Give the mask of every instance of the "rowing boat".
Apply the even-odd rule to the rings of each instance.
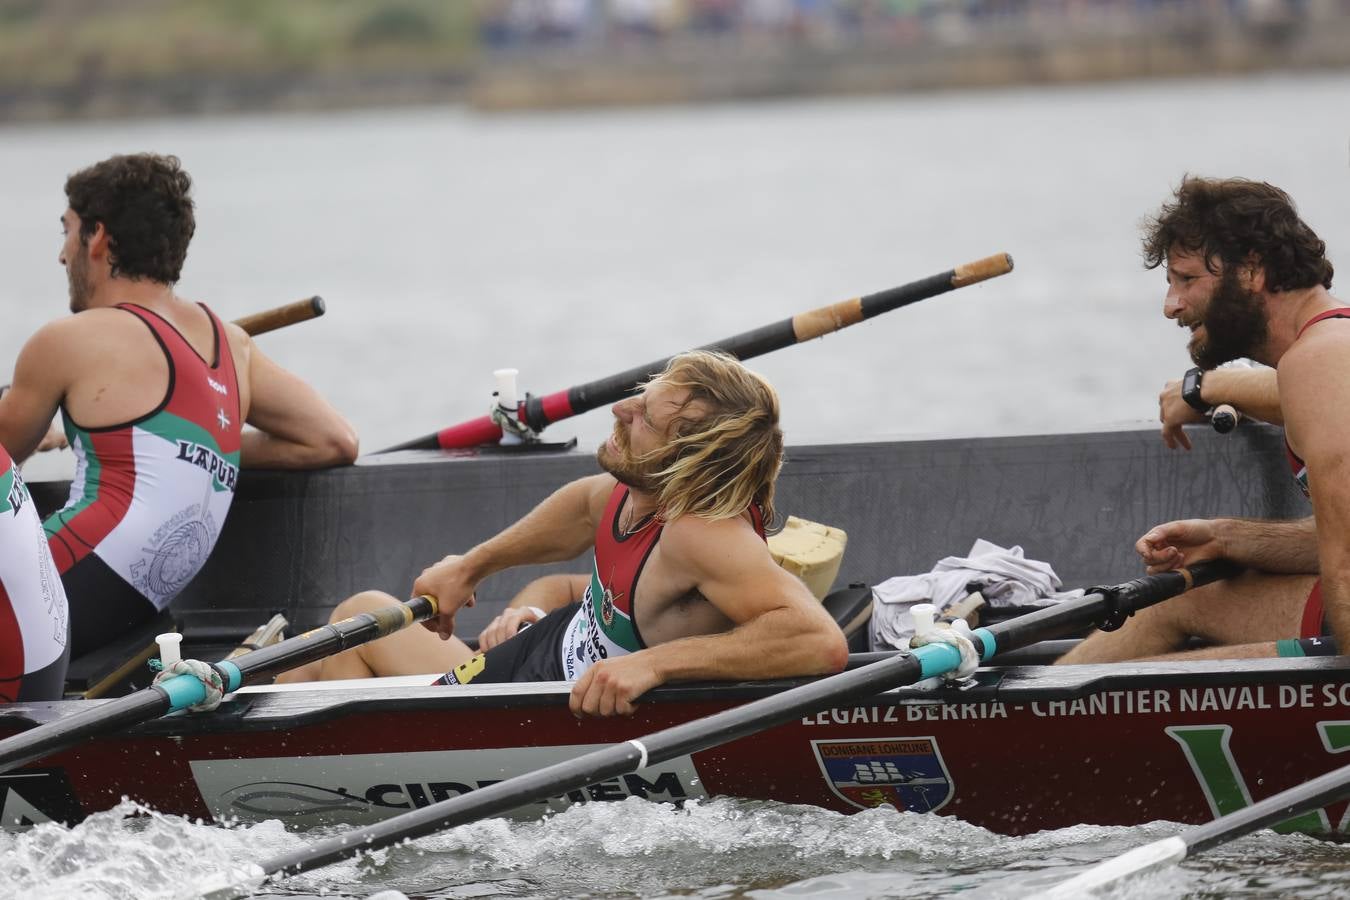
[[[1062,645],[1042,646],[981,670],[970,687],[907,687],[860,698],[772,729],[518,810],[527,816],[574,802],[642,797],[674,801],[717,795],[813,804],[845,812],[881,805],[947,814],[1011,835],[1079,823],[1130,824],[1158,819],[1202,822],[1334,768],[1350,742],[1350,686],[1339,658],[1047,668]],[[579,722],[568,712],[565,684],[430,687],[420,678],[241,689],[209,716],[179,714],[80,745],[0,777],[0,812],[7,828],[52,818],[70,822],[129,796],[161,811],[220,820],[280,819],[292,827],[366,823],[780,690],[793,683],[672,685],[653,692],[633,719]],[[1306,509],[1284,467],[1280,436],[1274,429],[1246,425],[1227,438],[1198,433],[1192,454],[1166,452],[1153,430],[792,447],[780,483],[778,505],[785,512],[844,528],[850,539],[839,581],[870,585],[892,575],[921,572],[983,537],[1050,561],[1070,586],[1120,582],[1138,574],[1132,540],[1154,523],[1184,515],[1300,516]],[[188,645],[203,649],[235,639],[277,610],[302,627],[320,623],[336,600],[364,587],[404,588],[426,562],[499,531],[563,481],[594,470],[590,455],[574,452],[407,452],[324,473],[252,473],[240,480],[238,498],[215,554],[177,611]],[[55,720],[98,700],[70,700],[0,709],[0,736]],[[472,634],[525,579],[559,566],[499,576],[460,620]],[[1306,831],[1343,831],[1350,820],[1343,803],[1293,823]],[[39,505],[60,501],[62,485],[35,484]]]

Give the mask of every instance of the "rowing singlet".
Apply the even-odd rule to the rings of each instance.
[[[660,537],[665,525],[655,517],[649,517],[627,533],[620,530],[619,521],[630,491],[625,485],[615,485],[596,533],[594,561],[591,580],[577,610],[563,636],[560,650],[562,669],[566,680],[573,681],[599,660],[628,654],[647,648],[637,624],[634,605],[636,588],[643,569]],[[757,534],[765,536],[762,517],[757,507],[751,506],[751,516]]]
[[[68,613],[66,596],[49,551],[41,523],[27,489],[7,452],[0,446],[0,702],[36,699],[59,699],[63,687],[68,636]]]
[[[1326,620],[1319,579],[1314,585],[1305,604],[1301,622],[1300,638],[1315,638],[1330,633]],[[1304,495],[1310,498],[1306,463],[1291,449],[1286,437],[1285,446],[1286,454],[1295,479]],[[1337,308],[1320,313],[1309,320],[1300,330],[1295,340],[1301,337],[1310,326],[1325,319],[1334,318],[1350,318],[1350,308]]]
[[[202,568],[217,539],[233,497],[238,475],[241,424],[239,393],[233,358],[220,320],[203,305],[212,323],[214,364],[208,364],[170,323],[151,311],[128,303],[117,306],[142,320],[154,335],[169,363],[168,391],[155,410],[133,421],[109,427],[83,429],[62,406],[66,434],[78,464],[67,505],[45,522],[54,559],[63,575],[91,553],[161,611]]]
[[[1294,476],[1306,498],[1310,497],[1306,463],[1292,450],[1286,438],[1285,445],[1286,454]],[[1338,308],[1325,311],[1311,318],[1300,330],[1295,340],[1301,337],[1312,325],[1329,318],[1350,318],[1350,308]]]

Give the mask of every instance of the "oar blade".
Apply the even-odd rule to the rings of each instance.
[[[1179,862],[1187,857],[1187,844],[1182,838],[1174,836],[1144,845],[1098,865],[1041,893],[1035,894],[1027,900],[1070,900],[1088,895],[1153,869]]]
[[[266,875],[261,867],[253,863],[249,863],[239,868],[208,876],[176,897],[175,900],[233,900],[254,895],[264,884]]]

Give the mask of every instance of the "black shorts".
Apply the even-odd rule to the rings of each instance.
[[[552,681],[565,681],[560,656],[563,635],[580,606],[579,601],[556,610],[485,653],[480,653],[438,679],[433,684],[465,685],[469,684]]]
[[[69,604],[70,618],[70,656],[74,659],[106,645],[127,631],[155,617],[159,612],[154,605],[99,558],[96,553],[89,553],[61,576]]]

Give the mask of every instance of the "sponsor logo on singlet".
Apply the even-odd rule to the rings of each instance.
[[[603,590],[603,599],[601,605],[601,618],[606,628],[612,627],[614,623],[615,606],[614,603],[615,598],[611,589],[606,586]]]
[[[130,564],[128,581],[141,593],[161,608],[180,592],[204,565],[219,533],[216,521],[207,505],[198,503],[182,509],[152,533],[141,549],[140,558]]]
[[[18,515],[28,496],[17,466],[11,470],[13,478],[6,497],[7,508],[13,511],[14,515]]]
[[[231,491],[235,490],[238,474],[238,467],[227,460],[210,448],[191,441],[180,439],[177,442],[178,452],[177,459],[191,463],[211,474],[218,485]]]
[[[210,387],[219,394],[228,396],[229,392],[226,386],[213,379],[208,375],[206,379]]]

